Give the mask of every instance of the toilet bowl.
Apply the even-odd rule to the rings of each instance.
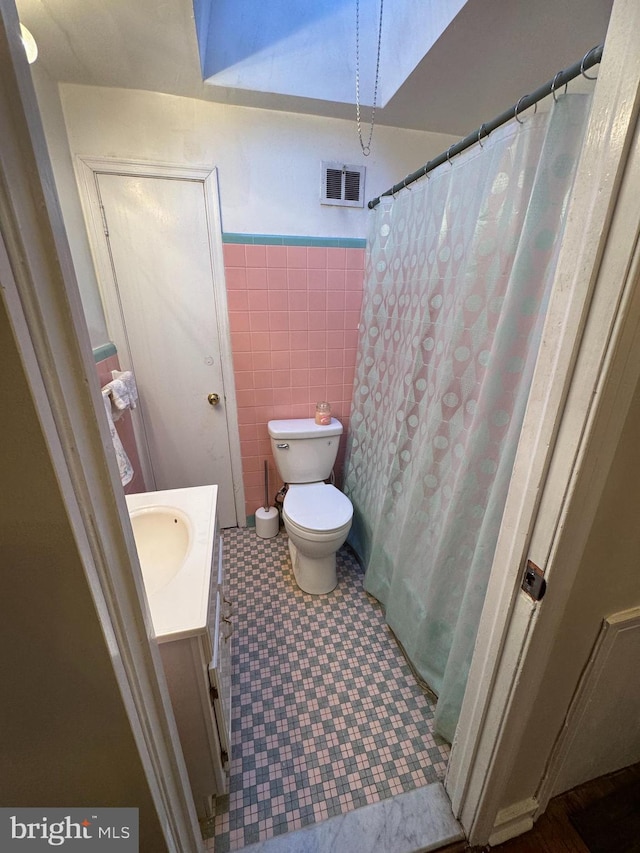
[[[351,527],[353,510],[350,500],[334,486],[325,482],[330,476],[337,454],[342,427],[339,421],[332,417],[329,425],[317,425],[313,419],[293,419],[268,422],[268,428],[273,454],[279,473],[288,487],[283,504],[283,520],[289,539],[289,548],[295,581],[303,591],[313,594],[326,594],[335,588],[337,582],[336,567],[336,552],[344,543]]]
[[[337,584],[336,561],[336,552],[344,543],[351,527],[353,508],[348,498],[331,484],[317,483],[291,485],[288,490],[283,505],[283,520],[289,539],[289,548],[294,576],[297,584],[303,591],[313,594],[325,594],[333,590]]]

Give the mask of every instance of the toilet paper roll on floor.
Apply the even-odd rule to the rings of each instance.
[[[279,530],[279,513],[277,507],[268,507],[270,508],[260,507],[255,514],[255,521],[256,533],[258,537],[267,539],[272,538],[278,534]]]

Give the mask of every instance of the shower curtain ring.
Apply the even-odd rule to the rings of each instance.
[[[452,148],[453,148],[455,144],[454,142],[447,150],[446,155],[449,165],[452,165],[450,157],[450,153]]]
[[[486,127],[485,123],[484,122],[478,130],[477,139],[477,143],[481,145],[480,146],[482,149],[484,147],[481,141],[481,138],[482,134]],[[485,132],[485,136],[486,138],[489,134]]]
[[[519,117],[519,108],[522,101],[531,96],[527,94],[522,96],[518,101],[514,108],[514,118],[521,124],[525,124]],[[534,102],[533,107],[534,105],[534,115],[537,111],[537,102]]]
[[[589,50],[584,56],[581,62],[580,69],[582,76],[589,80],[598,80],[597,76],[591,76],[587,74],[584,69],[585,62],[586,62],[589,56],[596,48],[594,47]]]
[[[557,103],[558,99],[556,96],[556,82],[560,76],[564,73],[562,69],[555,75],[551,84],[551,93],[555,102]],[[563,95],[567,93],[568,85],[569,84],[565,83]]]

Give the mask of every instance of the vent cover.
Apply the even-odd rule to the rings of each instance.
[[[348,165],[337,162],[322,161],[321,204],[343,206],[364,207],[364,190],[365,166]]]

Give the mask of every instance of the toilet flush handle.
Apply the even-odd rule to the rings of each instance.
[[[286,450],[284,449],[289,449],[289,444],[287,443],[280,443],[276,445],[277,449],[281,449]]]

